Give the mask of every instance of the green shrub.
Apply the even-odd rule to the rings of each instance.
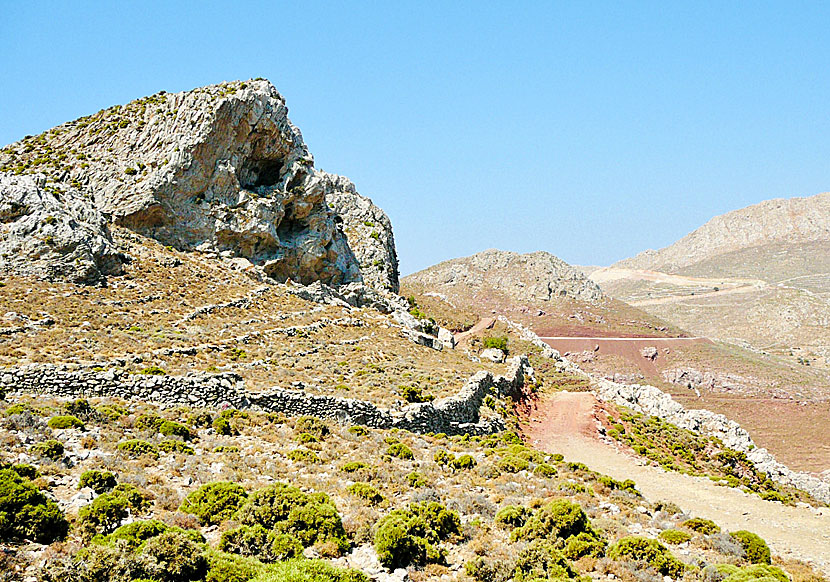
[[[557,476],[557,471],[555,467],[546,463],[540,463],[534,468],[533,473],[534,475],[549,478]]]
[[[117,483],[114,474],[108,471],[92,470],[88,470],[81,474],[79,481],[78,488],[90,487],[97,494],[104,493],[114,488]]]
[[[692,518],[681,523],[681,526],[688,528],[698,533],[705,535],[709,535],[721,532],[720,527],[710,520],[702,518]]]
[[[76,428],[84,431],[85,426],[83,422],[75,416],[67,415],[62,415],[50,418],[47,424],[51,429],[65,429]]]
[[[40,474],[36,467],[26,464],[6,464],[0,463],[0,470],[5,469],[11,470],[24,479],[33,480],[40,476]]]
[[[507,473],[516,473],[528,469],[530,463],[526,460],[512,455],[504,456],[496,463],[496,467],[501,471]]]
[[[188,424],[193,427],[198,428],[202,428],[209,427],[213,421],[211,414],[205,411],[198,411],[192,413],[188,419]]]
[[[136,430],[144,430],[158,432],[160,428],[165,421],[165,419],[154,413],[147,413],[137,416],[133,425]]]
[[[294,462],[301,462],[313,464],[318,464],[322,463],[322,459],[313,451],[301,449],[295,449],[287,452],[287,457]]]
[[[37,487],[14,471],[9,469],[1,469],[0,474],[0,542],[8,542],[25,539],[33,540],[39,543],[47,544],[65,538],[68,531],[69,525],[59,507],[40,492]]]
[[[670,544],[678,544],[686,542],[690,540],[692,536],[688,533],[680,530],[673,529],[662,531],[659,535],[660,539]]]
[[[93,413],[93,409],[88,400],[80,398],[73,401],[65,403],[62,408],[68,413],[66,414],[85,419],[89,419]]]
[[[403,443],[399,442],[390,445],[387,449],[386,454],[390,456],[406,460],[414,459],[414,455],[411,449]]]
[[[308,433],[315,436],[319,439],[323,439],[330,431],[328,426],[321,419],[311,416],[302,416],[296,420],[294,429],[295,433]]]
[[[333,542],[340,551],[345,551],[349,545],[342,522],[336,508],[327,495],[320,493],[309,494],[284,483],[278,483],[253,492],[236,514],[235,519],[245,525],[253,526],[259,525],[270,531],[289,534],[297,538],[305,547],[318,542]]]
[[[262,573],[265,569],[262,563],[258,559],[208,550],[207,554],[208,564],[208,573],[204,582],[247,582]]]
[[[378,489],[367,483],[358,483],[355,483],[348,487],[347,491],[351,494],[368,502],[373,505],[379,503],[385,499]]]
[[[128,167],[124,169],[124,173],[131,176],[136,174],[138,173],[137,169],[136,169],[132,167]]]
[[[623,481],[618,481],[606,475],[600,475],[597,479],[597,481],[605,485],[612,490],[616,490],[627,491],[640,497],[640,492],[636,489],[636,484],[633,480],[627,479]]]
[[[78,524],[81,534],[86,539],[90,539],[97,534],[106,535],[112,533],[128,515],[128,503],[125,498],[111,493],[106,493],[99,496],[88,505],[80,509]]]
[[[418,488],[426,486],[426,481],[423,475],[417,472],[410,472],[406,477],[407,482],[411,488]]]
[[[179,510],[196,515],[202,525],[216,525],[231,518],[247,499],[247,493],[240,485],[229,482],[214,482],[203,485],[187,495]]]
[[[113,404],[109,404],[107,405],[102,405],[95,408],[95,411],[101,416],[110,421],[114,422],[127,415],[129,412],[126,408]]]
[[[182,532],[170,530],[147,540],[140,552],[143,575],[148,578],[168,582],[187,582],[201,580],[205,577],[208,571],[208,561],[203,547],[195,542]]]
[[[717,566],[717,571],[726,576],[722,582],[789,582],[790,579],[786,572],[774,566],[762,564],[754,564],[740,568],[736,566],[723,564]]]
[[[596,533],[581,532],[575,536],[572,536],[566,541],[564,553],[567,558],[573,560],[588,556],[593,557],[602,557],[605,553],[607,542]]]
[[[558,499],[548,503],[535,512],[528,520],[526,524],[515,532],[515,536],[520,539],[531,540],[535,539],[560,538],[565,539],[583,532],[589,533],[593,532],[588,518],[580,505],[564,499]]]
[[[528,582],[540,580],[565,580],[575,577],[575,573],[563,554],[558,550],[552,542],[540,539],[532,542],[518,554],[513,578],[514,582]]]
[[[7,416],[30,413],[29,414],[37,415],[38,413],[33,407],[28,404],[24,403],[16,403],[6,408],[4,413]]]
[[[218,548],[222,551],[245,556],[253,556],[265,562],[273,562],[302,556],[303,547],[299,540],[287,534],[279,534],[269,530],[258,524],[253,526],[242,525],[222,533]]]
[[[370,433],[365,427],[356,425],[352,425],[347,429],[350,434],[357,436],[366,436]]]
[[[168,375],[166,371],[156,365],[152,365],[139,371],[138,374],[147,375],[154,375],[163,376]]]
[[[365,468],[368,468],[368,465],[362,462],[358,461],[353,461],[345,464],[341,466],[340,470],[347,473],[352,473]]]
[[[221,445],[214,448],[213,451],[215,453],[237,453],[240,451],[239,447],[231,445]]]
[[[158,448],[161,451],[167,453],[178,453],[187,455],[191,455],[195,454],[195,449],[191,446],[183,442],[174,440],[166,440],[159,443]]]
[[[730,536],[740,543],[744,550],[747,560],[754,564],[771,564],[771,558],[770,550],[765,541],[758,535],[745,530],[738,530],[740,531],[730,532]]]
[[[306,444],[315,442],[319,442],[319,438],[309,433],[299,433],[295,438],[296,442],[300,444]]]
[[[405,567],[411,564],[422,565],[429,563],[444,563],[445,553],[438,543],[460,532],[460,520],[457,513],[448,510],[437,502],[412,503],[408,509],[400,509],[393,511],[378,522],[374,542],[379,559],[384,566],[390,569]]]
[[[499,510],[494,517],[495,523],[503,527],[513,528],[522,527],[526,522],[531,513],[526,507],[515,505],[508,505]]]
[[[608,556],[615,560],[630,560],[644,562],[662,574],[676,578],[682,575],[685,569],[685,565],[674,557],[665,546],[658,541],[637,536],[623,537],[608,549]]]
[[[165,420],[157,430],[163,435],[168,436],[177,436],[186,440],[190,440],[193,436],[190,429],[186,425],[173,421]]]
[[[155,459],[158,459],[158,449],[155,445],[139,439],[131,439],[121,442],[117,446],[117,450],[123,452],[129,456],[135,458],[145,455]]]
[[[492,348],[501,349],[506,355],[508,352],[508,340],[507,336],[491,336],[483,338],[483,344],[485,349]]]
[[[439,449],[433,454],[433,459],[436,464],[443,466],[447,465],[455,458],[453,454],[450,453],[444,449]]]
[[[270,567],[267,571],[255,578],[250,582],[370,582],[368,577],[356,570],[336,568],[321,560],[314,560],[296,559],[278,563]]]
[[[463,454],[456,458],[451,461],[451,466],[456,470],[463,470],[472,468],[476,466],[477,462],[474,457],[468,454]]]
[[[217,434],[227,436],[233,436],[238,434],[238,430],[232,426],[228,419],[220,416],[213,420],[212,425]]]
[[[124,544],[129,550],[134,551],[146,540],[161,534],[170,529],[170,526],[157,520],[140,520],[116,528],[111,534],[104,536],[98,536],[93,539],[93,543],[99,543],[108,544],[116,541]]]
[[[144,512],[150,505],[150,500],[148,496],[143,493],[134,485],[126,483],[122,483],[115,486],[109,494],[122,499],[123,499],[132,510],[136,513]]]
[[[35,444],[30,451],[40,456],[56,461],[62,460],[64,453],[64,447],[61,442],[53,439],[51,439]]]
[[[401,385],[399,388],[402,398],[411,403],[419,403],[428,402],[434,400],[436,396],[429,394],[424,394],[422,388],[420,387],[405,385]]]

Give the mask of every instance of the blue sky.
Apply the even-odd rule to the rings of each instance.
[[[576,264],[604,264],[671,243],[715,215],[769,198],[812,195],[830,188],[830,3],[616,2],[465,3],[421,2],[12,2],[4,0],[0,22],[0,141],[4,144],[111,105],[163,90],[178,91],[225,80],[268,77],[286,97],[293,121],[301,128],[319,167],[348,176],[392,217],[403,274],[492,247],[525,252],[544,249]]]

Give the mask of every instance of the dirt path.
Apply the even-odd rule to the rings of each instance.
[[[630,301],[629,304],[637,307],[661,304],[676,303],[709,298],[717,296],[740,294],[755,292],[764,289],[753,284],[744,286],[703,293],[699,293],[692,295],[677,295],[657,298],[644,300]]]
[[[659,468],[643,465],[641,460],[623,453],[598,439],[594,418],[595,408],[598,404],[592,394],[562,392],[543,397],[524,424],[525,433],[534,445],[544,450],[563,454],[567,460],[583,462],[591,468],[620,480],[633,479],[644,496],[651,501],[663,500],[675,503],[690,515],[712,519],[726,530],[732,531],[746,529],[757,533],[764,538],[776,554],[808,561],[830,575],[830,512],[825,508],[820,516],[811,509],[792,507],[765,501],[737,490],[716,485],[707,479],[663,471]]]

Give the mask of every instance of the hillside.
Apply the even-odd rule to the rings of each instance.
[[[610,383],[551,350],[530,330],[677,339],[682,331],[605,295],[581,273],[546,252],[523,255],[492,250],[399,280],[395,244],[390,219],[347,179],[317,170],[279,92],[266,80],[252,80],[139,99],[23,139],[0,150],[0,582],[577,582],[640,581],[733,582],[770,578],[783,582],[821,582],[830,562],[825,547],[805,542],[802,529],[827,524],[830,483],[780,464],[742,428],[717,415],[686,409],[655,387]],[[578,418],[581,433],[621,462],[612,478],[561,454],[554,441],[534,442],[533,423],[551,398],[576,391],[604,401]],[[619,468],[641,474],[650,492],[659,472],[689,478],[689,492],[741,498],[749,516],[736,521],[721,504],[682,506],[676,492],[650,500]],[[798,528],[786,530],[763,520],[771,506],[776,516],[789,515]],[[759,525],[770,543],[743,528]]]
[[[590,277],[607,293],[697,334],[768,352],[801,364],[830,369],[829,335],[830,305],[830,227],[828,220],[830,193],[811,197],[771,200],[717,217],[672,245],[658,251],[648,251],[604,269],[592,271]]]

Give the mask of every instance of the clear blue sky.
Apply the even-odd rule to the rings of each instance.
[[[649,248],[665,246],[717,214],[769,198],[810,195],[830,189],[830,4],[790,2],[521,2],[517,3],[387,2],[15,2],[0,0],[0,141],[4,144],[96,110],[161,90],[178,91],[225,80],[267,77],[280,89],[320,168],[346,175],[392,217],[403,273],[492,247],[518,251],[547,250],[574,264],[607,264]]]

